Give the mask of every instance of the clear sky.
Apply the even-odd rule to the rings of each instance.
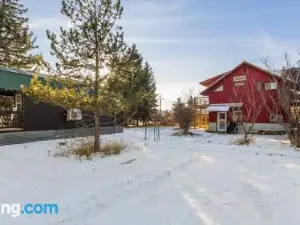
[[[285,52],[291,52],[296,59],[296,53],[300,48],[300,0],[124,0],[124,17],[119,23],[123,25],[125,38],[128,43],[135,43],[145,59],[151,64],[154,70],[158,88],[158,92],[162,94],[163,100],[163,108],[170,108],[173,101],[189,89],[200,90],[199,81],[203,80],[219,73],[229,70],[244,60],[260,65],[262,57],[268,56],[273,63],[279,66],[283,64],[283,56]],[[29,10],[30,25],[38,39],[37,43],[40,47],[39,51],[43,53],[47,60],[54,62],[54,58],[50,56],[50,42],[47,40],[45,30],[48,29],[54,32],[58,31],[60,26],[67,26],[67,20],[60,15],[61,0],[20,0]]]

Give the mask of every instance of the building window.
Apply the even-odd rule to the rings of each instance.
[[[245,82],[243,81],[239,82],[234,82],[234,86],[244,86],[245,84]]]
[[[246,76],[234,76],[233,78],[233,82],[241,82],[244,81],[242,82],[246,81]]]
[[[215,92],[219,92],[223,91],[224,87],[223,89],[223,85],[219,86],[216,90],[215,88]]]
[[[265,83],[265,90],[273,90],[277,89],[277,83],[275,82],[267,82],[269,83]]]
[[[245,85],[246,77],[247,76],[236,76],[234,77],[233,78],[234,86],[244,86]]]
[[[232,116],[233,123],[234,122],[238,122],[242,120],[242,111],[238,110],[240,111],[233,111]]]
[[[259,80],[258,82],[257,80],[257,90],[262,90],[263,88],[263,82]]]
[[[283,115],[279,114],[270,114],[270,122],[277,123],[279,123],[283,121]]]
[[[16,94],[15,97],[15,106],[17,110],[18,111],[22,109],[22,95],[20,94]]]
[[[0,111],[2,110],[7,111],[11,111],[13,109],[14,105],[14,97],[12,96],[8,96],[0,95]]]

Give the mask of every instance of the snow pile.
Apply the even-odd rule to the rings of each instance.
[[[49,156],[49,152],[54,151],[59,141],[51,141],[0,147],[0,203],[54,202],[59,204],[59,216],[25,216],[14,218],[7,216],[0,216],[0,224],[19,224],[44,225],[48,224],[93,225],[176,225],[280,225],[284,224],[295,225],[300,224],[299,210],[300,206],[300,154],[281,142],[284,138],[277,136],[257,136],[255,145],[239,146],[230,144],[237,136],[205,133],[197,130],[197,136],[189,137],[172,137],[173,129],[161,129],[161,141],[153,142],[153,132],[148,129],[149,139],[144,141],[144,129],[128,129],[122,134],[103,136],[104,140],[121,140],[127,144],[126,152],[117,156],[102,158],[95,157],[90,161],[73,158],[60,158]]]

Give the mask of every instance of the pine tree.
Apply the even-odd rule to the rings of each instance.
[[[185,101],[181,101],[183,100],[180,98],[178,98],[176,102],[173,103],[173,107],[172,109],[173,111],[174,121],[178,123],[180,127],[183,131],[183,135],[187,135],[189,133],[189,129],[195,119],[195,115],[196,109],[194,106],[195,99],[192,95],[192,94],[191,90],[188,95],[185,97]]]
[[[154,112],[157,106],[157,105],[156,84],[153,71],[151,67],[147,61],[142,69],[141,76],[140,76],[138,84],[139,84],[140,91],[142,94],[141,101],[138,107],[137,118],[141,120],[145,123],[149,122],[151,120],[151,116]]]
[[[31,69],[40,62],[40,57],[38,55],[34,55],[29,52],[38,47],[34,44],[36,39],[33,36],[33,32],[29,30],[28,23],[28,18],[26,17],[27,9],[23,5],[19,3],[19,0],[0,0],[0,66],[12,67],[17,68]]]
[[[114,88],[121,91],[123,96],[128,104],[127,114],[130,118],[143,121],[145,123],[151,120],[151,115],[154,111],[157,105],[156,90],[156,84],[153,72],[151,66],[147,63],[143,64],[143,59],[141,55],[137,50],[136,45],[132,45],[125,53],[116,59],[118,62],[119,68],[115,67],[116,68],[115,73],[117,75],[115,83],[117,83],[117,87]]]
[[[110,64],[110,70],[114,73],[115,77],[114,83],[115,87],[115,91],[119,90],[128,103],[131,104],[132,112],[134,111],[137,106],[136,105],[138,101],[138,94],[140,87],[138,80],[142,70],[143,63],[143,59],[141,55],[137,50],[136,45],[132,45],[132,46],[127,48],[126,52],[123,54],[113,58]]]
[[[95,129],[94,152],[101,152],[100,143],[100,119],[101,115],[107,115],[115,113],[122,110],[122,101],[117,94],[111,91],[109,83],[111,72],[106,70],[109,68],[113,70],[115,65],[112,59],[120,55],[124,50],[123,33],[121,27],[116,25],[116,21],[121,18],[123,10],[121,4],[121,0],[63,0],[61,12],[70,20],[71,26],[67,29],[62,28],[59,37],[55,34],[47,30],[47,35],[51,42],[52,54],[56,56],[58,60],[56,67],[56,76],[44,84],[36,78],[32,80],[32,85],[26,92],[40,100],[49,102],[69,108],[76,108],[90,111],[94,113]]]

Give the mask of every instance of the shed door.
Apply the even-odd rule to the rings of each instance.
[[[227,128],[227,112],[218,112],[217,115],[217,131],[224,132],[226,132]]]

